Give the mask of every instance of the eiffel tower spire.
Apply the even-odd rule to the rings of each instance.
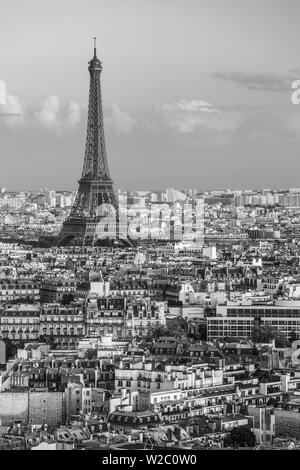
[[[105,142],[103,113],[100,76],[102,71],[102,64],[97,55],[96,37],[94,40],[94,55],[88,64],[88,69],[90,76],[89,101],[88,111],[86,145],[82,172],[76,197],[69,216],[64,223],[61,231],[56,241],[56,245],[63,245],[92,246],[96,244],[101,244],[102,239],[116,239],[118,231],[118,227],[112,230],[112,224],[106,236],[102,233],[99,237],[99,224],[105,215],[107,217],[107,212],[104,206],[108,206],[115,211],[115,225],[117,225],[118,213],[118,205],[109,171]]]
[[[96,51],[97,45],[97,41],[96,37],[92,38],[94,39],[94,60],[97,56]]]

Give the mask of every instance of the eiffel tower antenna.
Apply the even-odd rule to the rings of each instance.
[[[94,42],[94,58],[98,57],[97,56],[96,52],[97,46],[97,38],[95,37],[93,38]]]

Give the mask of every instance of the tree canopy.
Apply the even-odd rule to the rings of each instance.
[[[277,329],[271,326],[272,325],[256,325],[253,327],[252,334],[251,338],[254,343],[268,343],[274,340],[275,340],[275,346],[280,348],[287,347],[288,343],[284,335],[280,333]]]
[[[226,442],[226,446],[237,447],[254,447],[256,444],[256,439],[254,434],[251,430],[249,426],[238,426],[240,427],[235,427],[230,431],[230,435],[227,437]]]

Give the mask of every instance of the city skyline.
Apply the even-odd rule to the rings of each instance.
[[[12,1],[1,5],[0,51],[0,291],[0,450],[96,450],[103,465],[199,464],[204,450],[300,450],[300,187],[299,176],[300,121],[299,0],[92,0]],[[76,459],[82,455],[86,465],[89,455],[76,452]]]
[[[4,25],[0,33],[0,50],[2,64],[0,80],[6,84],[7,100],[0,107],[0,149],[3,165],[3,185],[32,187],[44,186],[74,190],[84,154],[84,138],[86,130],[87,90],[88,80],[84,73],[93,36],[98,36],[100,57],[104,65],[103,87],[105,126],[108,154],[116,188],[191,187],[231,188],[256,187],[297,187],[298,152],[300,129],[299,108],[291,103],[291,82],[300,77],[297,44],[300,40],[296,20],[300,7],[295,0],[287,1],[239,2],[232,0],[223,5],[220,1],[189,1],[191,8],[184,9],[184,2],[139,2],[131,0],[125,4],[117,0],[110,3],[92,1],[88,10],[79,1],[50,4],[41,6],[34,0],[30,0],[31,9],[19,4],[17,12],[11,12],[15,3],[3,6],[2,14]],[[33,29],[32,9],[40,21]],[[56,27],[55,39],[51,33],[54,23]]]

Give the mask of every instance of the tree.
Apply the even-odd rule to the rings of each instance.
[[[268,325],[256,325],[253,327],[252,334],[252,341],[255,343],[268,343],[276,338],[277,334],[277,331],[272,327]]]
[[[294,329],[291,333],[290,339],[291,343],[292,343],[298,339],[298,336],[296,331]]]
[[[162,325],[159,325],[150,329],[150,336],[151,336],[156,339],[157,338],[158,338],[161,336],[170,336],[170,332],[169,331],[166,327]]]
[[[66,294],[63,294],[61,303],[64,305],[67,305],[74,301],[74,295],[70,293],[68,294],[64,293]]]
[[[256,439],[254,434],[251,430],[249,426],[242,426],[238,427],[234,427],[230,432],[230,434],[228,437],[226,441],[227,447],[229,443],[230,447],[254,447],[256,443]]]
[[[268,343],[275,340],[275,347],[279,348],[283,348],[288,346],[288,342],[285,336],[281,333],[275,328],[270,325],[266,324],[267,325],[254,325],[252,332],[252,338],[251,338],[254,343]]]
[[[278,403],[276,399],[272,397],[271,396],[267,403],[267,406],[273,406],[275,409],[278,405]]]
[[[50,346],[50,349],[56,349],[55,337],[52,332],[49,336],[41,335],[39,337],[39,341],[42,343],[44,343]]]
[[[4,341],[6,348],[6,358],[7,360],[15,357],[17,353],[17,350],[20,349],[24,348],[24,341],[20,340],[18,340],[14,341],[6,338],[2,340]]]
[[[160,324],[154,327],[150,328],[149,333],[152,338],[156,339],[162,336],[167,336],[176,337],[180,336],[183,332],[187,333],[187,325],[186,321],[182,320],[176,321],[178,320],[171,320],[165,325]]]
[[[247,405],[243,404],[242,404],[240,408],[240,414],[247,416],[248,414],[248,409]]]
[[[279,332],[275,338],[275,347],[278,348],[284,348],[288,347],[289,343],[285,336],[282,334],[280,333]]]
[[[272,375],[271,371],[267,370],[263,370],[257,369],[253,374],[253,376],[258,378],[259,380],[259,382],[271,382],[272,380]]]

